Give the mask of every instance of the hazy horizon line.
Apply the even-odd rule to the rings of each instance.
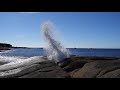
[[[85,49],[83,48],[88,49],[120,49],[120,48],[101,48],[103,47],[99,48],[87,47],[65,47],[68,48],[76,48],[76,49],[78,48]],[[45,48],[43,47],[32,47],[22,46],[18,46],[16,47],[20,47],[33,48]],[[13,47],[15,47],[14,45]]]

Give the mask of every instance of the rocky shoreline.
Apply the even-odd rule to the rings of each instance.
[[[66,64],[67,63],[69,64],[63,65],[65,64],[64,62],[62,66],[61,64],[61,68],[62,67],[64,71],[68,72],[71,78],[120,78],[120,58],[104,57],[72,57],[67,61],[66,59]],[[69,63],[68,62],[69,60]]]
[[[2,76],[3,73],[6,74],[15,70],[19,69],[19,68],[15,68],[11,70],[5,71],[0,71],[0,78],[120,78],[120,58],[104,57],[81,57],[71,56],[71,57],[66,59],[62,62],[56,64],[54,61],[48,61],[46,58],[46,61],[41,62],[33,64],[29,66],[21,67],[20,68],[23,68],[20,72],[16,73],[10,75]]]

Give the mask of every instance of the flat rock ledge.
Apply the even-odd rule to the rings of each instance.
[[[104,57],[79,57],[73,56],[69,58],[67,58],[62,62],[56,64],[54,61],[48,61],[48,60],[41,62],[33,64],[32,65],[18,68],[14,68],[14,69],[8,71],[1,71],[0,74],[0,78],[120,78],[120,58]],[[12,75],[7,75],[8,74],[6,73],[17,71],[18,69],[19,72],[11,74]],[[2,72],[5,74],[7,74],[4,76],[2,76]],[[20,68],[21,71],[19,71]]]

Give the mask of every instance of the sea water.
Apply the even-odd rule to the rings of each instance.
[[[28,58],[36,56],[46,56],[45,52],[44,52],[43,48],[28,48],[30,49],[22,48],[24,49],[20,48],[22,49],[12,49],[8,51],[2,52],[0,52],[0,60],[1,62],[4,58],[4,60],[10,58],[8,59],[13,61],[17,59],[15,58],[21,59],[25,60],[23,59]],[[120,57],[120,49],[91,49],[83,48],[85,49],[81,48],[76,48],[78,49],[74,48],[67,48],[71,53],[71,55],[82,56],[99,56],[104,57],[102,56],[109,57]]]

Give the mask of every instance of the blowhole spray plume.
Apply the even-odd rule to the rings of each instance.
[[[45,46],[44,49],[46,51],[47,57],[49,60],[56,60],[54,61],[59,62],[65,59],[66,57],[67,59],[70,55],[70,52],[65,48],[64,47],[60,42],[56,40],[54,35],[56,35],[52,33],[55,32],[54,25],[49,21],[45,21],[47,22],[42,23],[42,29],[43,35],[45,39],[45,41],[47,44],[46,48]]]

